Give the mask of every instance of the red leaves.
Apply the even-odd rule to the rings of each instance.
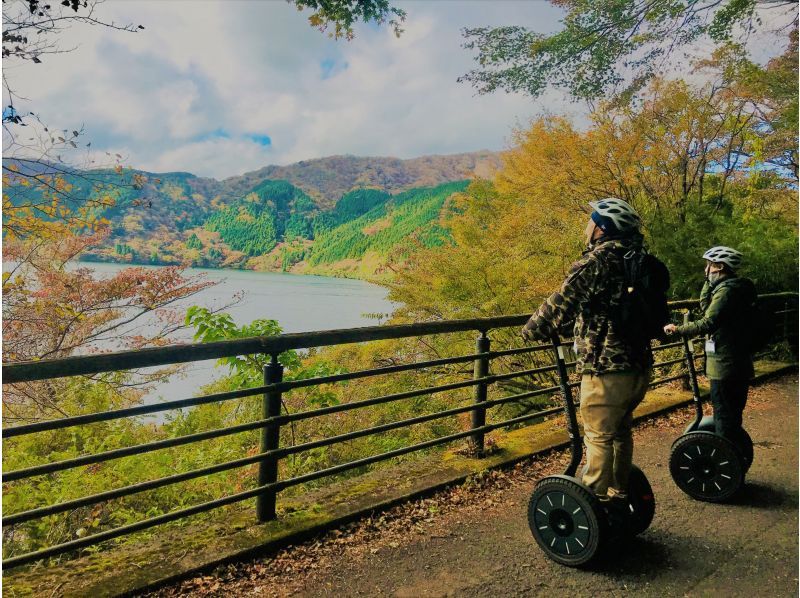
[[[4,283],[4,359],[23,360],[60,357],[93,348],[107,350],[112,342],[114,348],[134,348],[162,344],[168,340],[168,333],[180,326],[181,319],[169,306],[214,284],[198,277],[186,278],[180,266],[154,269],[133,266],[106,277],[97,276],[89,266],[70,266],[72,260],[89,247],[103,241],[108,233],[99,232],[91,235],[70,235],[36,246],[29,243],[14,241],[5,244],[6,260],[23,262],[10,279]],[[148,321],[149,326],[139,330],[138,321],[147,313],[155,314]]]

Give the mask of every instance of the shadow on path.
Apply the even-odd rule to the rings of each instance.
[[[606,576],[614,577],[620,574],[651,577],[655,571],[660,571],[669,560],[670,552],[669,548],[658,539],[649,535],[642,537],[635,537],[625,542],[621,542],[613,547],[604,558],[600,559],[592,569],[595,573]]]
[[[749,508],[772,510],[777,510],[790,504],[796,505],[796,497],[792,495],[783,488],[765,484],[746,481],[744,485],[737,494],[730,499],[727,504],[735,506],[745,506]]]

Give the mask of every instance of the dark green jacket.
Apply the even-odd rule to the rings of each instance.
[[[600,240],[583,254],[581,258],[573,264],[560,290],[549,297],[531,317],[525,327],[535,339],[548,340],[565,325],[575,320],[574,331],[578,372],[600,374],[628,371],[643,371],[649,368],[651,361],[648,341],[639,339],[634,341],[618,324],[625,279],[623,257],[628,250],[643,243],[640,235],[631,238]]]
[[[706,355],[706,373],[711,380],[736,379],[749,380],[753,374],[753,365],[749,347],[751,307],[756,297],[755,287],[749,279],[732,276],[724,279],[715,284],[705,283],[701,292],[700,306],[704,313],[701,319],[677,327],[677,332],[685,336],[692,336],[704,334],[714,341],[715,353]]]

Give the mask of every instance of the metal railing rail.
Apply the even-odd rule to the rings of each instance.
[[[3,364],[3,383],[13,383],[76,375],[86,375],[113,371],[175,364],[249,354],[279,354],[292,349],[303,349],[379,340],[385,340],[448,333],[477,331],[484,332],[493,329],[524,325],[530,314],[506,316],[383,326],[366,327],[280,335],[204,343],[185,344],[85,356],[76,356],[57,359]],[[672,310],[694,308],[699,304],[697,299],[670,302]],[[797,299],[797,293],[786,292],[760,295],[764,300],[787,299]]]
[[[557,364],[496,374],[490,374],[491,363],[499,358],[551,350],[550,344],[492,350],[488,331],[523,325],[528,315],[498,317],[293,334],[205,344],[177,345],[143,350],[3,365],[3,383],[22,383],[67,376],[81,375],[253,353],[271,355],[271,363],[265,367],[263,386],[26,424],[2,429],[3,439],[212,403],[263,395],[263,418],[254,421],[28,467],[2,473],[3,484],[112,460],[255,430],[262,430],[260,453],[78,498],[5,515],[2,519],[3,528],[198,478],[259,463],[257,487],[249,490],[6,559],[2,566],[13,568],[255,497],[258,520],[267,521],[275,518],[277,493],[284,489],[388,459],[467,438],[478,457],[483,453],[485,433],[561,413],[562,407],[548,408],[487,425],[486,410],[523,399],[562,392],[557,384],[497,398],[487,398],[490,385],[526,376],[537,376],[555,371]],[[475,353],[464,355],[297,380],[283,380],[283,368],[277,360],[282,351],[367,341],[404,338],[479,331]],[[473,378],[293,413],[281,413],[282,393],[302,388],[470,362],[474,364]],[[466,413],[471,414],[471,423],[466,430],[279,481],[278,460],[306,451]],[[472,388],[474,393],[472,403],[289,446],[279,447],[281,427],[289,423],[437,393]],[[654,353],[675,349],[682,356],[653,361],[655,369],[669,368],[663,376],[652,381],[651,386],[688,378],[685,365],[689,356],[678,350],[683,341],[655,345]],[[791,314],[797,312],[797,293],[780,293],[762,296],[762,300],[781,304],[773,310],[787,338],[792,328],[788,323]],[[672,309],[690,309],[697,306],[696,299],[671,303]],[[703,358],[702,343],[697,343],[700,349],[693,359]],[[568,384],[573,389],[579,382]]]

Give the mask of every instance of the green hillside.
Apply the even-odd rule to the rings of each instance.
[[[336,203],[333,209],[329,212],[321,213],[314,221],[315,235],[324,230],[328,230],[352,220],[368,212],[373,208],[385,202],[391,198],[391,194],[385,191],[374,189],[357,189],[343,195]]]
[[[406,161],[378,158],[332,158],[298,164],[305,183],[330,175],[329,168],[343,161],[348,167],[332,189],[352,181],[376,179],[378,172],[392,172],[393,179],[383,188],[373,183],[357,183],[338,197],[318,198],[323,186],[316,187],[314,197],[290,181],[244,175],[234,180],[218,181],[183,172],[155,173],[118,168],[73,173],[66,177],[76,204],[92,205],[91,215],[108,223],[110,234],[103,243],[80,255],[83,260],[169,265],[186,263],[192,266],[304,272],[349,276],[372,277],[391,258],[401,257],[417,247],[431,247],[443,242],[447,235],[438,222],[444,201],[453,193],[465,189],[467,180],[414,186],[415,176],[420,181],[446,177],[459,168],[465,156],[445,156]],[[15,187],[19,202],[32,190]],[[279,171],[295,175],[294,166]]]
[[[349,259],[357,259],[369,252],[386,255],[393,250],[411,250],[415,244],[430,247],[440,244],[446,239],[446,233],[438,223],[440,212],[445,201],[451,194],[464,190],[469,182],[460,181],[429,188],[414,189],[388,198],[360,216],[328,230],[320,230],[313,244],[308,261],[312,265],[327,264]]]
[[[316,208],[312,200],[304,193],[286,181],[265,181],[248,193],[244,198],[213,214],[205,221],[204,228],[212,232],[218,232],[222,240],[233,249],[244,253],[251,257],[270,252],[279,241],[297,238],[310,238],[312,234],[312,221]]]

